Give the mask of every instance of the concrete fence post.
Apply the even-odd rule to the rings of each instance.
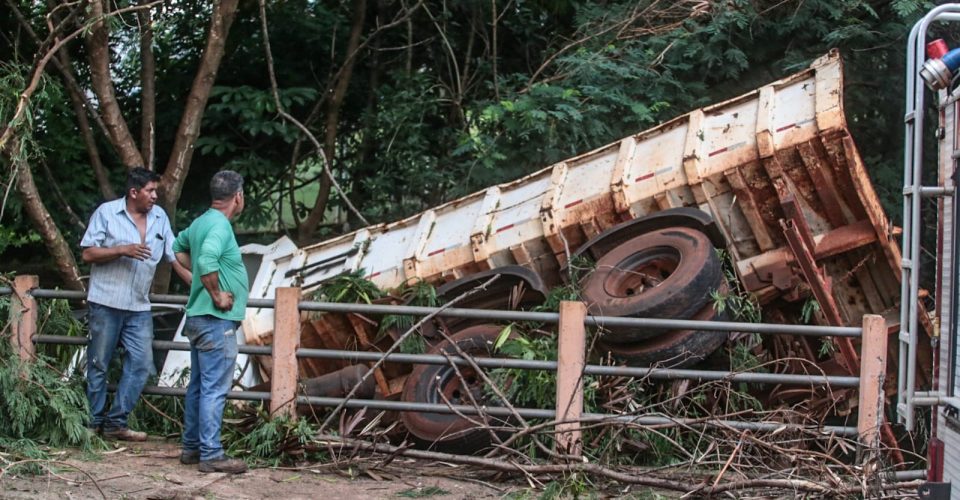
[[[871,449],[878,449],[880,442],[880,431],[884,421],[884,381],[886,372],[888,335],[885,321],[883,317],[878,315],[864,315],[862,320],[863,334],[861,340],[861,355],[858,424],[858,434],[863,445]]]
[[[30,294],[31,290],[39,287],[39,280],[37,275],[19,275],[14,278],[13,294],[10,307],[11,342],[15,351],[17,351],[21,360],[27,361],[35,358],[35,347],[32,339],[37,330],[38,308],[36,300]]]
[[[556,390],[556,417],[561,423],[556,426],[556,448],[559,453],[580,457],[582,450],[581,427],[579,421],[583,411],[583,374],[585,363],[586,338],[584,320],[586,316],[586,306],[583,302],[563,301],[560,306],[558,345],[558,362]]]
[[[272,361],[270,414],[274,416],[285,415],[296,419],[296,398],[298,379],[298,367],[296,352],[300,345],[300,322],[299,303],[301,295],[301,289],[297,287],[276,288],[275,293],[274,328],[272,348]]]

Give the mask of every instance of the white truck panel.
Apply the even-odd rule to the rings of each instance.
[[[766,197],[777,196],[770,187],[770,177],[782,178],[787,188],[802,194],[796,201],[817,237],[830,228],[819,206],[810,206],[810,186],[795,186],[790,176],[776,172],[779,155],[794,155],[789,160],[796,162],[797,148],[825,136],[833,140],[846,132],[842,108],[842,73],[839,57],[833,53],[820,59],[805,71],[726,102],[693,111],[657,127],[549,167],[512,182],[494,186],[395,223],[367,228],[362,238],[353,233],[292,252],[288,247],[277,251],[304,255],[303,260],[291,259],[285,270],[325,259],[361,245],[362,256],[303,279],[305,287],[349,269],[362,268],[376,285],[389,289],[415,277],[440,282],[488,268],[517,263],[525,265],[552,259],[554,268],[563,263],[567,249],[571,251],[592,236],[616,223],[672,207],[697,207],[715,216],[737,259],[746,259],[784,244],[769,201],[750,199],[762,181]],[[259,278],[252,297],[269,297],[268,288],[296,283],[296,277],[284,277],[279,267],[264,266],[259,273],[272,273],[270,280]],[[256,311],[258,334],[266,334],[268,311]],[[853,218],[848,200],[839,208]]]

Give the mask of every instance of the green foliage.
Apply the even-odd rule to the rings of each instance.
[[[817,300],[811,296],[804,303],[801,310],[801,321],[804,323],[809,324],[816,316],[820,311],[820,306]]]
[[[732,258],[725,250],[715,249],[723,265],[723,272],[728,289],[726,293],[716,290],[710,291],[710,298],[717,313],[722,314],[729,311],[735,320],[754,323],[762,322],[762,310],[759,303],[754,295],[744,289],[734,270]]]
[[[44,447],[77,447],[85,451],[102,450],[103,442],[87,430],[85,423],[88,414],[86,397],[78,377],[66,378],[52,367],[50,359],[40,353],[34,362],[21,362],[12,348],[8,337],[9,329],[4,327],[0,342],[0,394],[4,394],[0,401],[0,448],[20,459],[41,459],[47,457]],[[0,297],[0,314],[7,318],[10,297]],[[24,469],[24,472],[37,472],[37,467]]]
[[[383,296],[383,292],[371,281],[365,278],[365,272],[362,268],[358,270],[344,273],[324,282],[317,291],[312,294],[311,300],[318,301],[325,301],[339,303],[364,303],[369,304]]]
[[[761,335],[754,332],[743,337],[739,340],[729,344],[730,360],[730,369],[735,372],[758,371],[766,371],[761,368],[762,363],[753,352],[754,348],[762,343]]]
[[[554,406],[556,394],[556,372],[541,370],[529,370],[498,368],[490,371],[490,377],[503,391],[508,400],[519,407],[548,408]],[[512,324],[505,326],[495,344],[498,352],[506,357],[527,360],[557,360],[557,336],[553,333],[544,334],[522,333],[517,325]],[[584,411],[593,411],[597,408],[596,387],[596,378],[592,376],[584,376]]]
[[[20,248],[26,245],[35,244],[41,241],[40,235],[32,229],[25,229],[25,233],[19,233],[12,227],[0,226],[0,254],[2,254],[8,249],[15,249]]]
[[[508,400],[519,407],[553,407],[556,393],[556,376],[553,372],[541,370],[526,370],[498,368],[490,371],[490,377],[498,387],[502,388]],[[496,343],[499,347],[499,352],[506,357],[527,360],[555,360],[557,355],[557,340],[555,334],[532,337],[528,338],[521,334],[514,334],[514,326],[508,325],[503,330]]]
[[[412,306],[435,307],[441,305],[434,286],[420,279],[417,279],[410,283],[406,283],[392,294],[400,297],[404,304]],[[380,321],[378,339],[386,335],[389,330],[394,329],[401,335],[411,328],[417,321],[417,317],[409,315],[387,315]],[[415,333],[408,336],[399,347],[399,352],[410,354],[420,354],[426,352],[426,343],[421,335]]]
[[[820,359],[828,359],[833,358],[836,353],[836,345],[832,339],[828,337],[824,337],[820,339],[820,346],[818,350],[818,355]]]
[[[4,124],[4,128],[10,127],[29,132],[34,124],[36,106],[28,105],[20,116],[16,118],[16,113],[20,100],[20,92],[26,85],[30,68],[26,65],[7,62],[0,62],[0,120]],[[43,95],[42,91],[37,93],[39,101]]]
[[[578,499],[583,498],[596,498],[600,497],[592,492],[593,489],[589,479],[585,474],[573,472],[566,475],[562,480],[552,481],[546,484],[541,495],[539,497],[540,500],[550,500],[572,498]]]
[[[230,424],[223,427],[223,440],[228,455],[245,459],[254,465],[277,466],[283,463],[288,463],[296,459],[320,461],[323,456],[320,452],[307,451],[316,433],[316,427],[305,417],[292,422],[288,417],[271,417],[262,405],[249,405],[241,409],[233,410],[235,419],[225,415],[224,422]]]
[[[39,306],[38,323],[38,333],[44,335],[63,335],[76,337],[87,336],[86,327],[75,317],[68,301],[63,299],[45,299],[38,302]],[[49,357],[53,365],[60,368],[66,368],[77,350],[77,346],[54,344],[37,345],[37,349]]]

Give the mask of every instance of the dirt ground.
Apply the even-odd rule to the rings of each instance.
[[[67,453],[58,459],[64,463],[52,465],[53,473],[36,476],[7,476],[0,479],[0,499],[64,498],[69,499],[154,499],[159,500],[188,499],[246,499],[265,498],[338,500],[351,499],[402,498],[463,499],[499,498],[513,494],[523,495],[524,487],[516,485],[495,484],[471,478],[465,471],[449,464],[419,462],[398,458],[386,468],[372,468],[368,473],[355,470],[335,472],[321,465],[292,469],[259,468],[240,475],[204,474],[197,471],[196,466],[184,466],[179,463],[179,446],[175,443],[156,440],[143,443],[127,443],[94,459]],[[538,492],[531,492],[530,497],[537,498]]]

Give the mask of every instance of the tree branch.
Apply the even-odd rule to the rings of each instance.
[[[116,196],[110,183],[107,171],[102,162],[97,144],[87,116],[88,112],[106,136],[106,129],[98,113],[87,99],[85,94],[73,75],[72,66],[67,51],[61,49],[51,61],[60,74],[64,83],[78,122],[78,126],[102,197],[106,199],[114,199]],[[40,49],[41,41],[17,5],[13,0],[6,1],[17,18],[20,25]]]
[[[48,184],[53,190],[56,197],[61,207],[67,215],[70,221],[81,231],[85,231],[86,226],[82,220],[71,207],[59,186],[59,185],[48,165],[43,159],[39,159],[39,163]]]
[[[308,239],[323,218],[326,209],[331,187],[335,186],[338,193],[349,208],[365,225],[369,224],[359,211],[354,207],[336,181],[332,174],[331,161],[334,157],[339,119],[340,113],[352,75],[355,60],[352,56],[358,52],[366,13],[366,0],[354,0],[353,11],[354,15],[347,47],[348,56],[338,72],[338,77],[329,95],[325,124],[325,132],[323,150],[323,162],[327,175],[323,180],[313,207],[307,217],[298,228],[298,237],[302,242]],[[260,0],[262,19],[266,31],[264,0]]]
[[[206,45],[190,91],[187,97],[187,103],[176,134],[174,144],[161,183],[161,205],[172,219],[174,216],[175,208],[191,163],[195,143],[199,135],[203,114],[225,50],[225,43],[237,9],[238,0],[221,0],[214,6]]]
[[[41,236],[47,248],[50,252],[53,262],[68,288],[76,290],[84,290],[76,260],[69,246],[50,215],[49,211],[40,196],[29,165],[26,160],[17,137],[15,137],[9,142],[9,146],[4,152],[12,167],[25,212]]]
[[[104,13],[102,0],[93,0],[90,4],[90,33],[85,37],[93,89],[98,98],[101,111],[108,133],[108,137],[120,156],[121,161],[128,169],[144,165],[144,161],[130,132],[117,100],[110,71],[110,58],[109,35]]]
[[[141,126],[141,154],[144,161],[144,167],[152,171],[155,167],[155,145],[156,103],[156,64],[153,49],[153,31],[152,14],[148,8],[138,12],[138,18],[140,25],[141,90],[141,111],[142,115]],[[141,4],[145,3],[149,0],[141,0]]]
[[[279,115],[296,126],[311,140],[318,152],[326,175],[325,179],[333,186],[349,208],[365,225],[370,224],[355,207],[334,177],[330,168],[329,156],[308,128],[284,110],[279,94],[278,86],[275,74],[272,53],[270,46],[269,34],[266,13],[265,0],[259,0],[259,6],[261,29],[263,34],[265,55],[267,63],[272,95]],[[293,211],[295,220],[297,220],[295,201],[292,189],[291,190],[291,207]],[[312,223],[311,234],[320,220],[318,219]],[[312,210],[310,216],[303,224],[308,224],[313,214]],[[361,23],[362,27],[363,14],[360,14]],[[299,143],[296,144],[295,151],[299,149]],[[294,179],[291,175],[291,187]],[[318,195],[317,204],[320,200],[320,195]],[[366,0],[358,0],[363,4]],[[336,131],[334,128],[333,133],[335,138]]]
[[[15,129],[23,117],[30,99],[36,91],[46,67],[55,54],[67,43],[82,34],[89,27],[86,24],[68,35],[57,40],[34,65],[30,73],[29,83],[19,97],[16,109],[13,115],[4,127],[0,136],[0,151],[4,150],[11,139]],[[51,30],[51,34],[47,41],[41,44],[41,49],[49,44],[68,22],[72,21],[79,11],[79,7],[75,7],[55,30]],[[149,7],[163,2],[165,0],[158,0],[144,6],[127,7],[115,10],[103,15],[107,17],[137,10],[145,7]]]

